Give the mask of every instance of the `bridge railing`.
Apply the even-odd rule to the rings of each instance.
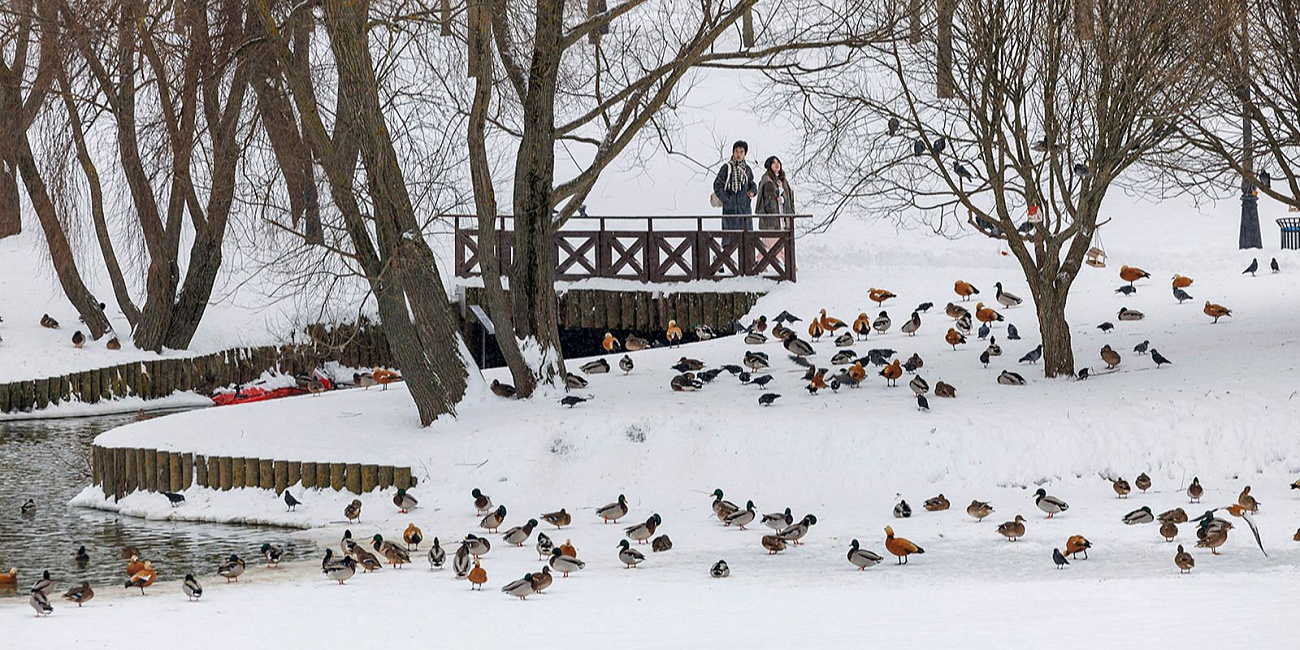
[[[746,218],[743,230],[723,230],[721,216],[658,215],[654,216],[574,216],[555,236],[558,280],[573,281],[597,278],[633,280],[645,283],[662,283],[725,279],[735,277],[755,277],[794,282],[797,276],[794,222],[812,215],[757,215]],[[474,215],[449,215],[455,225],[455,273],[460,278],[481,276],[477,219]],[[500,216],[497,223],[498,241],[497,257],[505,274],[513,263],[513,216]],[[760,222],[769,225],[776,222],[775,229],[759,229]]]

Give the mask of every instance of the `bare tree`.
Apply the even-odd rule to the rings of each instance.
[[[1044,373],[1049,377],[1073,374],[1075,366],[1065,309],[1071,288],[1102,220],[1104,198],[1114,186],[1146,187],[1142,163],[1165,150],[1175,116],[1204,100],[1211,87],[1199,49],[1209,39],[1220,38],[1231,22],[1231,12],[1211,0],[1183,0],[1175,10],[1161,0],[1088,0],[1092,20],[1077,15],[1075,0],[961,0],[953,6],[950,99],[937,99],[935,47],[927,43],[911,47],[900,37],[883,47],[860,50],[854,66],[814,75],[793,72],[776,76],[804,106],[809,151],[816,154],[813,172],[840,209],[861,208],[871,213],[923,219],[939,233],[952,234],[968,227],[984,235],[1003,240],[1020,265],[1035,301],[1043,347]]]

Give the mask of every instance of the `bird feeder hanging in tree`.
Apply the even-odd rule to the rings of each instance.
[[[1028,206],[1029,223],[1038,224],[1043,223],[1043,218],[1037,205],[1033,204]]]
[[[1086,252],[1085,263],[1094,268],[1105,268],[1106,264],[1106,254],[1098,233],[1095,233],[1092,247]]]

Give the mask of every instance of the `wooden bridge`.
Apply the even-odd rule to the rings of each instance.
[[[780,281],[795,281],[797,276],[794,222],[811,215],[764,215],[748,217],[746,230],[722,230],[720,215],[696,216],[574,216],[555,236],[558,281],[574,281],[597,278],[629,280],[645,283],[665,283],[724,279],[738,277],[757,277]],[[460,279],[481,275],[478,242],[478,219],[472,215],[450,215],[455,225],[455,272]],[[498,217],[498,256],[504,273],[508,273],[513,261],[513,217]],[[777,220],[781,227],[773,230],[753,230],[759,218]]]

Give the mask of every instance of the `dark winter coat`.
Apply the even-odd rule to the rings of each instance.
[[[755,213],[760,215],[769,214],[795,214],[794,195],[787,180],[777,181],[770,172],[764,174],[758,187],[758,191],[755,203]],[[779,220],[774,218],[759,218],[759,228],[768,230],[780,228]],[[778,206],[778,187],[784,187],[784,205]]]
[[[732,159],[722,165],[714,181],[714,192],[723,204],[723,215],[748,215],[752,213],[749,193],[756,193],[757,189],[753,177],[753,172],[745,161],[737,163]],[[724,219],[724,229],[743,229],[743,219]],[[730,179],[732,188],[740,188],[735,191],[728,187]],[[728,222],[734,222],[729,227]]]

